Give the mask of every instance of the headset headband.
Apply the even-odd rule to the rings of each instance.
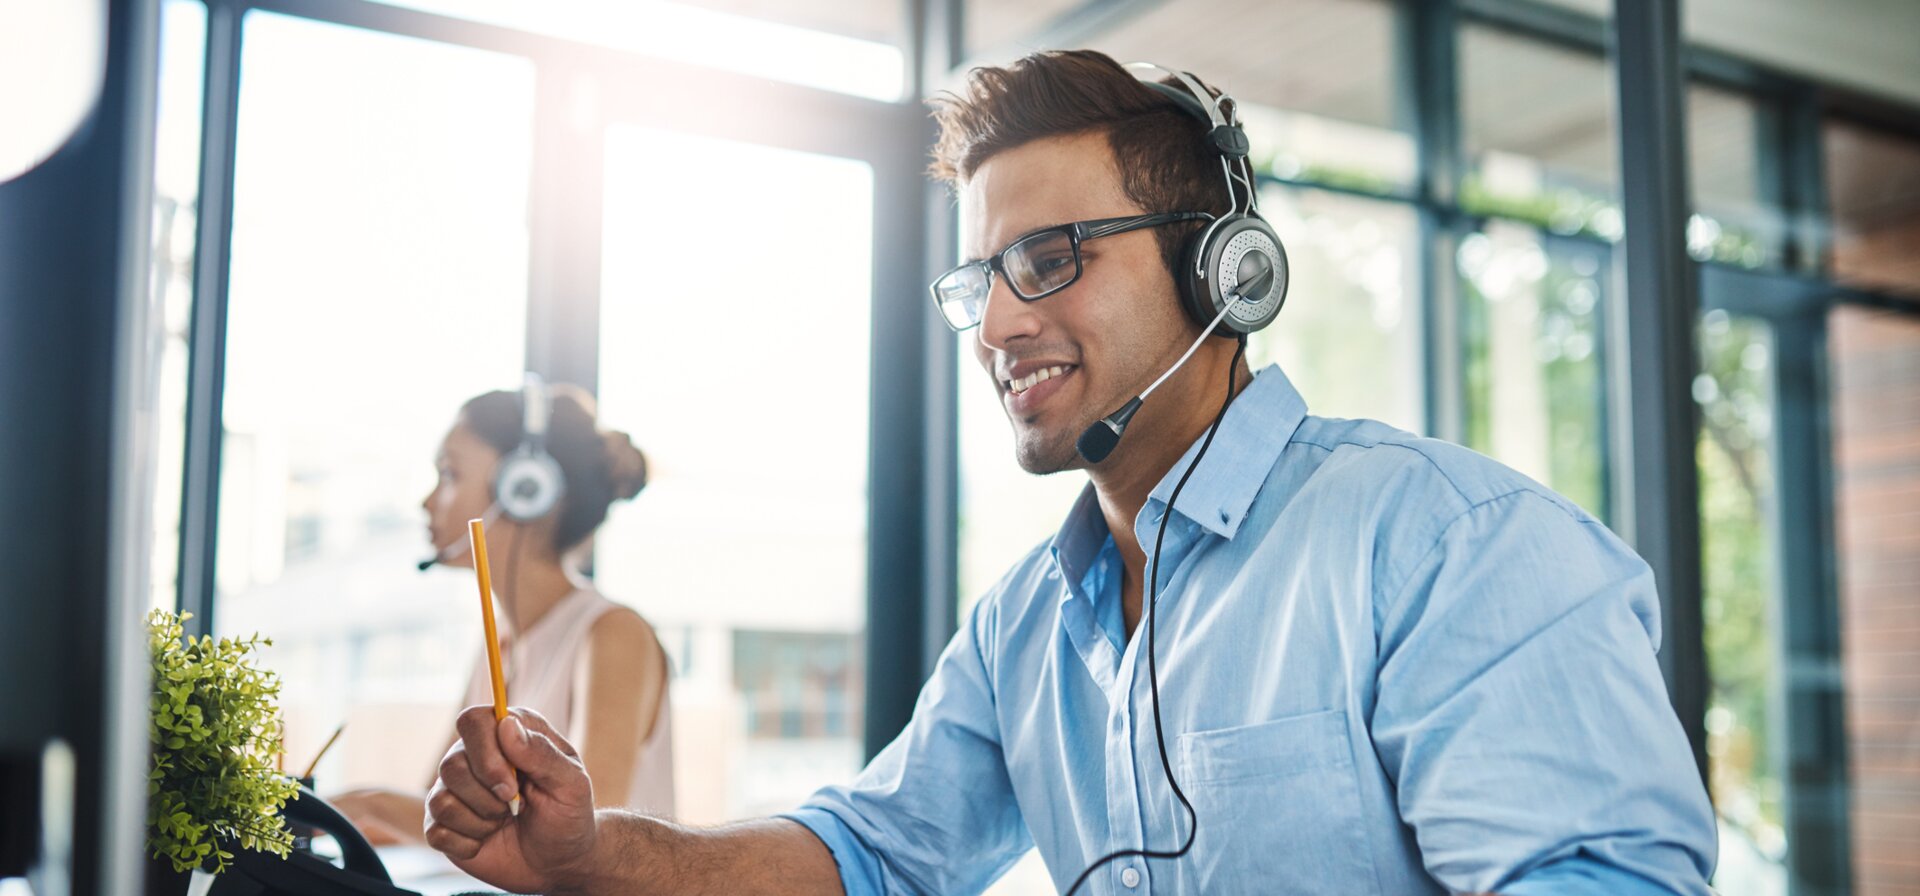
[[[1223,96],[1217,100],[1191,73],[1170,69],[1151,62],[1132,62],[1125,65],[1127,69],[1134,70],[1135,77],[1139,79],[1138,70],[1151,70],[1161,72],[1180,81],[1187,89],[1187,96],[1167,85],[1144,78],[1140,79],[1150,87],[1157,88],[1208,120],[1213,127],[1238,127],[1221,109],[1220,102],[1229,98]]]
[[[1147,62],[1131,62],[1123,66],[1144,85],[1173,100],[1187,112],[1208,125],[1207,143],[1220,157],[1229,197],[1229,214],[1241,214],[1238,192],[1233,188],[1236,178],[1245,185],[1247,197],[1245,214],[1258,215],[1254,173],[1249,155],[1250,143],[1238,119],[1238,103],[1223,92],[1217,97],[1190,73]],[[1164,73],[1184,86],[1184,90],[1151,78],[1150,72]],[[1216,228],[1209,225],[1209,234]]]
[[[548,423],[547,395],[543,379],[538,373],[526,371],[523,381],[523,444],[536,448],[542,447]]]

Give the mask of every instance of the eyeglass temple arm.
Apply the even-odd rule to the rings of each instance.
[[[1214,219],[1214,215],[1197,212],[1182,212],[1180,213],[1162,213],[1136,217],[1113,219],[1084,227],[1079,237],[1083,240],[1166,224],[1188,221],[1210,221]]]

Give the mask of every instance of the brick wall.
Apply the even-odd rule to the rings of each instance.
[[[1850,762],[1855,891],[1858,896],[1920,896],[1920,316],[1843,306],[1831,314],[1832,424],[1843,660]]]

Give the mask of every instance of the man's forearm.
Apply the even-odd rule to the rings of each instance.
[[[844,896],[838,869],[829,850],[803,825],[784,819],[759,819],[710,828],[693,828],[616,809],[597,812],[597,831],[587,879],[580,887],[557,892],[569,896],[651,896],[658,894],[683,894],[687,896],[781,894]]]

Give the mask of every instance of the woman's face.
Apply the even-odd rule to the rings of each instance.
[[[492,503],[491,488],[500,454],[461,424],[456,424],[444,438],[435,460],[437,483],[421,503],[428,515],[429,534],[434,550],[444,556],[446,565],[470,568],[474,564],[470,552],[462,551],[451,557],[446,556],[447,548],[468,539],[468,520],[482,517]]]

